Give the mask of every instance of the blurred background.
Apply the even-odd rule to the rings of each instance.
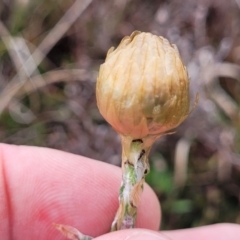
[[[192,106],[197,92],[200,96],[199,103],[186,121],[176,129],[175,134],[162,137],[155,144],[150,154],[151,171],[146,180],[153,188],[161,201],[163,214],[162,229],[171,229],[192,227],[221,222],[240,223],[239,203],[240,199],[240,116],[239,112],[240,92],[240,0],[187,0],[183,1],[179,0],[74,0],[0,0],[0,141],[5,143],[49,147],[81,155],[120,166],[121,158],[121,149],[119,137],[101,116],[96,106],[95,89],[97,74],[100,65],[104,60],[108,49],[112,46],[117,46],[122,38],[136,30],[145,31],[164,36],[177,45],[191,77],[191,86]]]

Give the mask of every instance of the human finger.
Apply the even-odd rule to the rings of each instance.
[[[224,223],[220,224],[216,224],[207,226],[199,227],[188,229],[169,231],[163,232],[173,240],[184,240],[188,239],[195,240],[236,240],[240,239],[240,226],[236,224]]]
[[[124,230],[106,234],[96,238],[93,240],[238,240],[240,235],[240,226],[236,224],[217,224],[213,225],[188,229],[169,231],[165,231],[159,232],[143,229],[138,229]]]
[[[0,171],[1,175],[0,186],[0,217],[1,221],[0,230],[0,236],[5,236],[3,239],[52,239],[61,239],[59,233],[52,227],[52,222],[74,226],[87,235],[98,236],[109,231],[110,226],[118,207],[118,191],[121,179],[121,169],[108,164],[61,151],[44,148],[33,147],[14,146],[3,144],[0,147]],[[146,228],[154,230],[158,230],[160,219],[160,210],[158,201],[152,190],[146,185],[144,190],[136,224],[137,227]]]

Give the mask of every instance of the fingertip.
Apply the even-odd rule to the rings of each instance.
[[[111,240],[115,239],[122,240],[171,240],[168,236],[162,233],[145,229],[131,229],[127,230],[122,230],[114,232],[109,233],[96,238],[93,239],[95,240]]]
[[[163,233],[167,235],[173,239],[174,240],[184,240],[189,239],[200,240],[204,239],[219,240],[227,240],[225,239],[232,240],[238,240],[240,235],[240,227],[238,224],[222,223],[221,224],[217,224],[199,227],[188,229],[177,230],[169,231],[164,231]]]
[[[51,223],[55,222],[73,226],[88,235],[97,236],[109,231],[111,224],[118,207],[118,196],[121,180],[121,169],[117,167],[98,161],[56,150],[36,147],[14,146],[4,144],[0,146],[6,175],[6,181],[10,190],[11,200],[11,208],[14,213],[12,220],[16,223],[14,230],[16,234],[26,225],[24,237],[28,238],[49,239],[51,231],[51,239],[56,239],[52,236],[56,233],[52,229]],[[138,214],[136,223],[137,227],[155,230],[159,229],[160,215],[160,209],[157,197],[148,185],[145,185]],[[27,228],[29,224],[39,231],[45,232],[45,236],[41,238],[37,235],[32,228]]]

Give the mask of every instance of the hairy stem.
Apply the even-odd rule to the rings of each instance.
[[[137,209],[139,205],[140,201],[140,196],[142,192],[145,179],[145,176],[148,174],[149,170],[148,156],[152,145],[155,140],[160,137],[160,135],[148,136],[144,138],[140,139],[134,139],[129,136],[125,136],[121,135],[122,143],[122,181],[119,196],[119,207],[114,220],[111,227],[111,231],[134,228],[137,214]],[[77,229],[67,225],[57,224],[53,225],[64,235],[69,239],[76,240],[92,240],[93,238],[89,236],[83,234],[77,230]]]
[[[119,208],[112,224],[111,231],[119,230],[124,229],[134,228],[137,213],[137,209],[139,205],[140,200],[140,196],[142,192],[145,179],[145,176],[149,171],[148,155],[153,142],[156,139],[133,139],[129,137],[122,136],[122,170],[123,174],[122,178],[122,182],[119,195]]]

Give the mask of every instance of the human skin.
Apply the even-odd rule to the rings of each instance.
[[[118,206],[118,191],[121,179],[121,169],[117,167],[101,162],[61,151],[44,148],[34,147],[16,146],[4,144],[0,144],[0,235],[2,240],[18,240],[33,239],[44,240],[48,239],[55,240],[61,240],[66,239],[53,227],[52,223],[58,223],[70,225],[78,229],[82,232],[87,235],[93,236],[100,240],[143,239],[164,239],[163,236],[167,236],[173,240],[183,240],[187,239],[196,240],[235,240],[239,239],[240,233],[240,227],[233,224],[221,224],[186,230],[178,230],[158,233],[161,217],[160,206],[157,198],[152,189],[146,184],[142,195],[135,229],[126,230],[108,233],[110,227]]]

